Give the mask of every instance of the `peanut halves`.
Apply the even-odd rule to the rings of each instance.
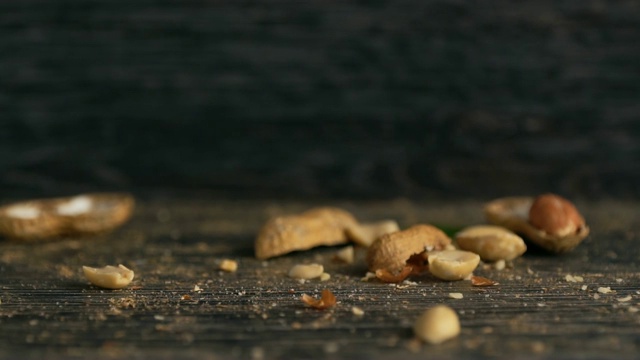
[[[94,268],[86,266],[83,266],[83,271],[85,276],[93,285],[104,288],[111,289],[120,289],[126,287],[134,279],[134,272],[121,264],[117,267],[108,265],[102,268]]]

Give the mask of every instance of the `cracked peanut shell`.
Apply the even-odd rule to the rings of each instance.
[[[266,259],[286,254],[295,251],[306,250],[320,246],[329,246],[343,244],[349,242],[346,233],[347,228],[357,226],[357,221],[350,213],[338,208],[326,207],[312,209],[298,215],[280,216],[271,219],[263,226],[258,235],[255,244],[255,256],[259,259]]]
[[[116,228],[130,218],[134,205],[134,201],[132,195],[121,193],[94,193],[69,197],[45,199],[38,199],[10,204],[0,207],[0,233],[9,238],[24,241],[38,241],[47,240],[62,236],[74,236],[105,232]]]
[[[484,207],[484,212],[487,219],[490,223],[501,226],[523,235],[533,243],[551,252],[560,254],[568,252],[572,250],[584,240],[588,235],[590,230],[584,221],[574,224],[573,230],[568,232],[564,230],[558,233],[549,232],[535,226],[530,222],[530,212],[536,198],[530,197],[507,197],[494,200],[488,203]],[[543,208],[536,215],[534,212],[534,217],[556,217],[555,211]]]
[[[367,261],[368,269],[373,272],[380,269],[384,269],[392,273],[398,273],[402,271],[407,264],[407,261],[414,255],[436,250],[442,250],[451,244],[451,240],[446,234],[436,227],[429,225],[419,224],[411,227],[405,230],[383,235],[375,241],[369,248],[367,254]]]

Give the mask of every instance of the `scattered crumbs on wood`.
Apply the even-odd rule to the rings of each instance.
[[[449,298],[456,299],[462,299],[464,297],[462,293],[450,293],[448,294]]]
[[[606,294],[614,292],[610,287],[599,287],[597,290],[599,293]]]
[[[627,302],[631,300],[632,298],[632,296],[630,295],[616,299],[620,302]]]

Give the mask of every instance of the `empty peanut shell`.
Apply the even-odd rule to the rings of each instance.
[[[293,251],[306,250],[320,246],[329,246],[347,243],[346,228],[356,226],[357,222],[351,214],[341,209],[328,207],[323,207],[309,210],[299,215],[281,216],[273,218],[266,223],[259,233],[255,243],[255,256],[259,259],[265,259],[289,253]]]
[[[63,198],[40,199],[6,205],[0,208],[0,233],[9,238],[27,241],[33,241],[50,239],[61,236],[74,236],[109,231],[124,223],[131,216],[134,205],[133,197],[129,194],[111,193],[95,193]]]

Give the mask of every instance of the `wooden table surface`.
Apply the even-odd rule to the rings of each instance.
[[[479,201],[415,202],[404,199],[389,201],[334,201],[329,202],[251,201],[159,197],[139,202],[131,222],[107,235],[34,244],[0,241],[0,357],[95,358],[414,358],[434,357],[575,358],[636,358],[640,345],[640,224],[640,205],[633,202],[605,201],[578,204],[593,232],[573,253],[555,257],[533,250],[502,271],[481,265],[475,273],[500,282],[497,287],[473,288],[468,281],[442,282],[425,275],[411,278],[411,284],[393,285],[361,280],[366,272],[362,251],[357,251],[357,262],[347,265],[331,261],[338,248],[320,248],[265,261],[253,258],[253,243],[257,230],[271,215],[293,213],[318,205],[336,205],[352,211],[360,220],[397,219],[402,227],[418,223],[433,223],[449,230],[484,222]],[[414,341],[411,325],[424,308],[443,303],[455,308],[461,318],[462,332],[457,338],[435,347]],[[137,273],[132,285],[122,290],[102,290],[89,285],[82,275],[81,265],[98,266],[123,263]],[[327,281],[312,280],[302,283],[285,276],[294,263],[321,262],[332,277]],[[317,295],[326,287],[339,299],[336,308],[322,311],[306,307],[300,300],[301,294]],[[217,263],[224,258],[236,259],[240,266],[235,274],[217,271]],[[581,276],[584,282],[568,282],[566,275]],[[365,310],[363,317],[352,314],[353,305]],[[463,293],[463,299],[449,298],[451,292]],[[612,293],[598,293],[600,287],[610,287]]]

